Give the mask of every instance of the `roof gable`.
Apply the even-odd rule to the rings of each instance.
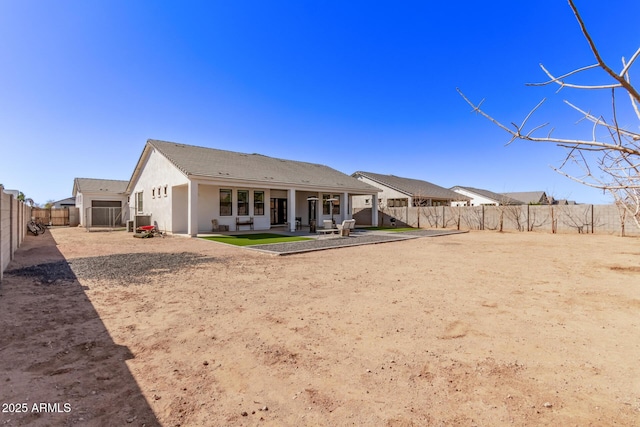
[[[524,203],[519,200],[514,199],[503,194],[493,192],[488,190],[471,187],[456,186],[451,189],[461,189],[471,193],[473,193],[486,198],[492,200],[497,203],[504,205],[520,205]]]
[[[135,170],[131,182],[140,171],[146,154],[151,149],[155,149],[177,168],[188,177],[215,178],[233,181],[250,181],[260,183],[315,187],[356,192],[360,191],[366,194],[376,193],[378,189],[343,173],[324,165],[299,161],[280,159],[258,154],[249,154],[149,139]]]
[[[87,178],[74,178],[73,194],[74,198],[79,193],[100,193],[123,194],[125,193],[128,185],[128,181],[120,180],[97,179]]]
[[[506,196],[521,201],[525,204],[549,204],[545,191],[531,191],[529,192],[512,192],[502,193]]]
[[[351,175],[355,177],[360,176],[368,178],[380,184],[408,195],[412,197],[419,197],[436,199],[457,200],[464,200],[468,199],[467,197],[443,187],[437,185],[423,180],[408,178],[398,177],[394,175],[386,175],[369,172],[357,171]]]

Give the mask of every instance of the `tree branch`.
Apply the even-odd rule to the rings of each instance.
[[[640,102],[640,93],[637,92],[635,88],[628,83],[623,76],[617,74],[603,61],[596,46],[591,37],[573,1],[574,0],[568,0],[570,6],[573,11],[580,26],[581,30],[587,41],[600,67],[613,78],[620,83],[621,86],[625,88],[636,101]]]

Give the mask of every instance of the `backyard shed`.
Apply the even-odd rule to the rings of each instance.
[[[73,197],[75,197],[75,206],[79,208],[80,225],[86,227],[111,227],[120,226],[126,223],[129,218],[128,199],[126,192],[128,181],[120,180],[97,179],[85,178],[75,178],[73,189]]]

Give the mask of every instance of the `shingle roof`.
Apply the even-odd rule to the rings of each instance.
[[[519,205],[524,204],[522,201],[509,197],[503,194],[497,193],[487,190],[472,187],[456,186],[451,189],[459,188],[479,195],[504,205]]]
[[[541,204],[539,203],[547,204],[548,200],[545,191],[531,191],[529,192],[513,192],[501,193],[506,196],[521,201],[525,204]]]
[[[66,205],[71,204],[75,204],[75,197],[70,197],[56,201],[53,202],[54,205],[60,205],[64,204]]]
[[[373,194],[377,189],[350,176],[324,165],[276,158],[258,154],[249,154],[149,139],[146,144],[154,148],[168,159],[172,164],[186,175],[217,178],[253,181],[263,183],[298,185],[329,188],[355,192],[361,191],[367,194]]]
[[[448,189],[426,181],[416,179],[399,177],[394,175],[386,175],[369,172],[360,171],[356,171],[351,176],[362,176],[370,179],[388,187],[404,193],[412,197],[420,197],[436,199],[455,200],[467,200],[467,197]]]
[[[128,181],[122,180],[95,179],[89,178],[75,178],[74,181],[73,193],[74,197],[78,193],[92,193],[105,192],[115,194],[124,194],[128,185]]]

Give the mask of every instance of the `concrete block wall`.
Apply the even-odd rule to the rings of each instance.
[[[425,207],[385,208],[379,212],[379,216],[383,221],[382,225],[387,226],[391,225],[391,218],[395,218],[397,226],[406,226],[425,228],[450,228],[466,230],[536,231],[554,233],[595,233],[620,234],[623,230],[625,235],[640,235],[640,230],[630,215],[621,216],[621,212],[616,205],[532,205],[453,207],[449,206]],[[359,225],[367,225],[370,220],[370,209],[354,210],[354,217]]]
[[[12,259],[15,252],[21,245],[26,235],[27,230],[26,226],[31,217],[31,207],[18,200],[11,194],[5,193],[3,186],[0,185],[0,280],[2,280],[4,272]]]

